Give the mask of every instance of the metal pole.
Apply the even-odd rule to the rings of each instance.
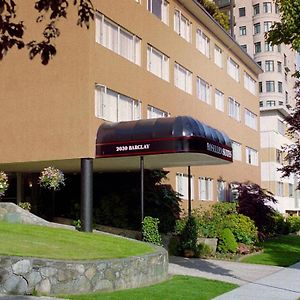
[[[191,169],[189,165],[188,167],[188,215],[190,218],[191,214]]]
[[[140,181],[141,188],[141,192],[140,196],[141,200],[141,223],[143,223],[144,215],[144,158],[142,155],[140,158],[140,170],[141,178],[140,176],[141,183]]]
[[[81,161],[81,213],[82,231],[87,232],[92,232],[92,228],[93,206],[93,159],[89,158],[82,158]]]

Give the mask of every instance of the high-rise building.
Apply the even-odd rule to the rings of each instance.
[[[296,53],[291,50],[289,46],[282,44],[277,46],[273,46],[266,42],[266,34],[270,29],[274,22],[280,22],[280,17],[278,5],[273,1],[254,0],[250,1],[246,0],[235,0],[234,12],[235,22],[234,36],[244,51],[248,53],[264,71],[259,76],[260,121],[261,143],[261,177],[262,187],[270,190],[278,201],[276,206],[279,211],[283,213],[288,213],[299,212],[300,208],[300,204],[295,189],[296,187],[294,175],[289,178],[282,178],[280,172],[276,170],[284,164],[284,155],[282,151],[282,146],[292,142],[286,134],[286,126],[284,118],[289,115],[294,104],[295,94],[294,88],[295,80],[292,76],[296,69]]]
[[[97,16],[88,31],[76,26],[75,11],[71,12],[67,19],[60,22],[61,35],[56,42],[58,53],[48,66],[43,66],[37,59],[30,61],[25,53],[12,49],[1,62],[0,75],[0,96],[1,102],[0,169],[9,172],[12,178],[17,173],[18,199],[29,199],[34,194],[28,187],[33,189],[36,183],[36,175],[43,167],[51,165],[61,168],[64,172],[79,173],[81,159],[88,158],[94,160],[94,172],[106,172],[108,167],[116,168],[114,162],[102,164],[103,160],[96,158],[96,137],[99,127],[104,121],[115,122],[183,115],[191,116],[210,126],[225,132],[233,141],[233,163],[225,165],[192,167],[192,189],[193,207],[230,197],[230,181],[250,181],[260,183],[259,103],[257,91],[257,76],[261,70],[255,63],[197,2],[188,0],[124,0],[120,1],[94,0]],[[177,191],[181,193],[183,199],[187,199],[187,168],[171,168],[170,182]],[[34,17],[30,6],[18,0],[18,12],[31,24]],[[28,37],[39,33],[40,24],[33,24],[28,30]],[[21,188],[22,176],[26,189]]]

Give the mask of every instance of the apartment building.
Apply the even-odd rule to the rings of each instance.
[[[300,210],[298,199],[298,194],[295,190],[297,179],[292,176],[289,178],[281,178],[281,173],[276,170],[281,167],[284,162],[282,150],[282,146],[292,142],[286,134],[286,125],[283,119],[289,115],[294,104],[295,93],[294,88],[295,80],[292,76],[296,69],[296,53],[289,48],[291,47],[284,45],[272,46],[266,42],[265,35],[270,29],[274,22],[280,22],[280,18],[278,5],[273,1],[258,1],[236,0],[234,9],[235,23],[235,38],[244,50],[246,52],[253,57],[257,64],[265,71],[259,75],[260,122],[261,138],[261,176],[262,186],[272,192],[278,201],[276,208],[283,213],[292,213]]]
[[[195,0],[121,0],[93,0],[97,13],[89,31],[76,26],[75,12],[60,23],[61,36],[56,42],[58,53],[46,68],[38,60],[30,61],[25,53],[10,51],[1,63],[0,76],[1,113],[0,124],[3,129],[0,139],[0,169],[23,178],[30,174],[40,172],[43,167],[53,165],[67,172],[81,172],[80,162],[86,158],[93,160],[93,172],[105,172],[103,160],[95,158],[95,142],[98,129],[104,121],[115,122],[154,118],[175,117],[181,115],[191,116],[212,127],[224,132],[232,139],[233,163],[227,165],[191,167],[193,208],[202,204],[230,199],[230,181],[249,181],[260,183],[260,155],[258,83],[257,79],[261,69]],[[187,200],[187,167],[170,168],[169,181],[180,194]],[[18,0],[18,11],[29,19],[33,17],[29,6]],[[31,23],[29,35],[35,36],[40,31],[40,25]],[[21,180],[16,184],[21,192]]]

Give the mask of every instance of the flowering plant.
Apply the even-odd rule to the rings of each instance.
[[[64,175],[62,171],[56,168],[52,167],[46,167],[41,173],[40,177],[39,178],[39,182],[40,186],[51,190],[51,189],[55,191],[60,189],[61,187],[65,185],[65,179]]]
[[[2,171],[0,171],[0,197],[3,196],[4,196],[5,192],[7,189],[9,185],[8,183],[8,179],[7,174]]]

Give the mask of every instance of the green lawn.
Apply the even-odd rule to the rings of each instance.
[[[147,287],[127,290],[112,292],[106,292],[81,295],[69,295],[63,296],[69,299],[80,300],[144,300],[169,300],[190,300],[194,299],[201,300],[206,300],[210,299],[229,291],[239,286],[232,284],[223,282],[188,276],[175,276],[165,282]]]
[[[25,256],[44,258],[77,260],[100,259],[120,258],[154,252],[153,248],[145,243],[137,242],[104,234],[86,233],[64,229],[60,229],[41,226],[18,224],[13,224],[0,222],[0,255]]]
[[[263,253],[257,254],[252,256],[246,257],[241,261],[247,263],[281,266],[286,267],[291,265],[300,261],[300,236],[284,235],[286,236],[281,236],[268,240],[263,243],[259,244],[264,249]]]

